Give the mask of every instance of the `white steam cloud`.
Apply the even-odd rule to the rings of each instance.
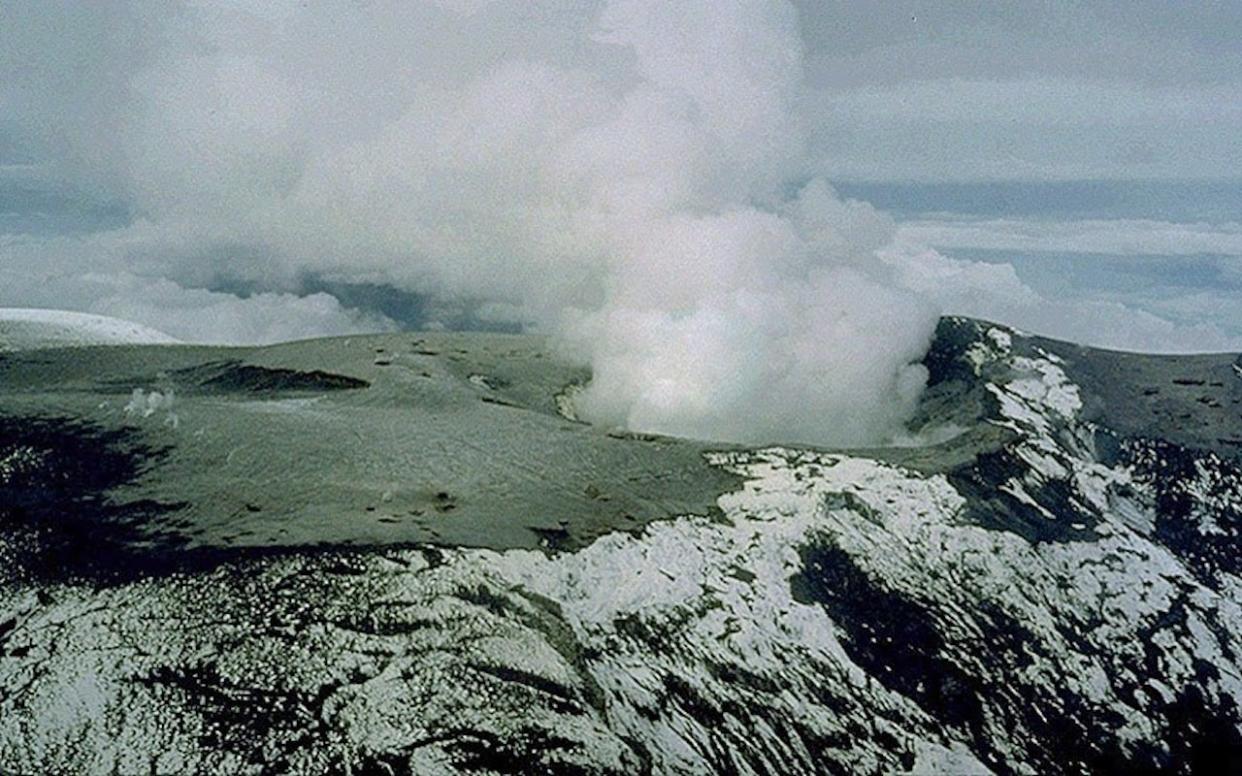
[[[179,314],[222,304],[192,282],[214,272],[276,291],[303,273],[487,301],[491,312],[553,332],[568,350],[590,361],[595,375],[580,407],[588,417],[641,430],[727,440],[851,444],[878,441],[899,431],[926,379],[919,360],[931,337],[938,310],[898,284],[875,252],[891,242],[895,226],[867,205],[840,200],[810,164],[800,117],[803,63],[796,13],[788,3],[765,0],[613,0],[599,4],[447,2],[407,4],[188,3],[154,13],[111,6],[61,12],[93,16],[79,41],[65,41],[41,11],[49,40],[27,33],[24,53],[25,87],[5,95],[25,115],[45,118],[43,141],[65,161],[63,175],[121,198],[139,217],[108,240],[126,247],[96,257],[95,283],[123,287],[141,275],[165,296],[116,297],[104,312],[132,316],[186,338]],[[304,319],[342,315],[328,300],[291,300],[274,293],[246,300]],[[77,82],[66,81],[63,55],[81,58]],[[91,25],[119,42],[95,42]],[[39,97],[52,78],[56,100]]]

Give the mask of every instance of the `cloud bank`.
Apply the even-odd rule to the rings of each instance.
[[[1162,221],[1133,219],[1083,219],[1075,221],[955,218],[957,219],[907,221],[900,226],[901,237],[908,242],[931,245],[944,249],[963,248],[992,250],[1097,253],[1118,256],[1190,256],[1212,254],[1232,257],[1242,263],[1242,223],[1174,223]]]

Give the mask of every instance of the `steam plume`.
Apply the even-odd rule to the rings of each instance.
[[[793,7],[773,0],[611,0],[597,7],[534,3],[453,2],[361,5],[184,4],[157,17],[124,9],[94,10],[101,28],[134,30],[134,46],[92,51],[79,106],[40,103],[34,86],[62,70],[36,62],[19,99],[28,115],[76,117],[42,139],[66,161],[64,175],[119,197],[138,215],[91,270],[132,273],[186,286],[219,275],[256,284],[276,298],[304,273],[489,302],[485,312],[551,332],[566,349],[591,362],[595,376],[581,403],[587,417],[640,430],[728,440],[854,444],[880,440],[899,429],[926,380],[918,361],[934,328],[936,308],[895,281],[876,253],[892,241],[894,224],[865,204],[839,199],[808,159],[801,115],[802,46]]]

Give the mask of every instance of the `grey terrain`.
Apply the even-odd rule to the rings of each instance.
[[[1234,355],[1146,356],[1087,349],[968,319],[944,319],[926,361],[931,380],[906,444],[875,450],[817,450],[780,444],[747,448],[620,432],[577,421],[572,398],[590,376],[532,336],[395,333],[242,349],[153,344],[0,351],[0,773],[489,773],[1218,773],[1242,771],[1242,364]]]

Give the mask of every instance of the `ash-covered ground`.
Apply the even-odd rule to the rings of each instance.
[[[875,450],[750,449],[608,431],[574,419],[573,394],[590,376],[553,355],[538,338],[479,334],[402,334],[320,340],[254,349],[135,344],[0,352],[0,773],[484,773],[1223,773],[1242,769],[1242,365],[1235,356],[1155,357],[1085,349],[966,319],[944,319],[926,363],[932,377],[907,445]]]

